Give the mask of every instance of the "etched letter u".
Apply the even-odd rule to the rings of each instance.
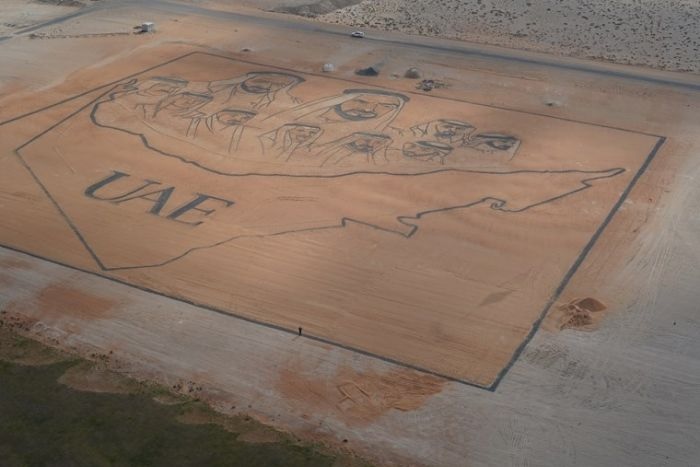
[[[112,175],[109,176],[88,187],[84,192],[85,195],[95,199],[109,201],[114,201],[120,198],[131,195],[151,185],[161,183],[151,180],[145,180],[144,184],[130,191],[111,197],[101,197],[96,195],[96,192],[106,186],[124,177],[129,177],[129,174],[114,170]]]

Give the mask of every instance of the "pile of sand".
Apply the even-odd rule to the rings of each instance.
[[[579,329],[581,328],[586,329],[594,324],[594,313],[602,312],[607,308],[604,304],[596,299],[588,297],[589,298],[577,298],[563,305],[559,306],[559,311],[563,313],[559,320],[559,327],[561,330],[570,328]]]

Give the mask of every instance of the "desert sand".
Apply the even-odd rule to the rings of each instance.
[[[77,251],[63,249],[49,258],[104,273],[144,287],[295,332],[301,326],[305,336],[348,347],[463,382],[492,388],[556,296],[556,292],[643,166],[665,140],[661,137],[539,116],[386,89],[230,59],[219,55],[196,53],[175,58],[147,71],[10,124],[36,135],[14,150],[50,199],[82,245]],[[14,224],[3,243],[28,252],[43,247],[21,241],[47,227],[32,224],[32,208],[10,213]],[[3,187],[10,193],[18,189],[9,180]],[[580,213],[574,220],[564,213],[573,211]]]
[[[631,79],[594,67],[579,73],[567,67],[475,58],[441,48],[428,55],[405,36],[394,36],[399,45],[361,41],[282,15],[247,16],[161,1],[152,3],[147,17],[156,21],[158,32],[150,35],[80,36],[128,30],[147,15],[128,4],[108,3],[78,17],[37,30],[42,39],[16,32],[1,44],[0,120],[1,304],[3,324],[59,348],[105,359],[114,369],[200,396],[225,413],[248,413],[301,435],[338,442],[387,465],[518,465],[518,458],[536,464],[653,465],[658,456],[670,456],[681,465],[697,456],[697,445],[679,434],[696,432],[697,321],[693,317],[695,226],[687,213],[697,199],[691,155],[698,146],[696,85],[686,77],[637,70]],[[418,66],[447,85],[427,93],[416,89],[416,80],[400,78],[409,66]],[[380,77],[357,77],[355,69],[382,61]],[[338,65],[334,74],[319,71],[328,61]],[[630,455],[629,444],[649,446]]]
[[[694,0],[659,1],[655,0],[629,1],[559,1],[517,2],[498,0],[407,2],[399,0],[366,0],[361,3],[317,16],[318,20],[358,27],[365,27],[401,31],[406,33],[453,38],[475,42],[572,56],[607,60],[618,63],[635,64],[670,70],[700,72],[700,4]]]

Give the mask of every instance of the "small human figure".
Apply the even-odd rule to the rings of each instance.
[[[299,327],[298,330],[298,335],[301,336],[302,336],[302,327]]]

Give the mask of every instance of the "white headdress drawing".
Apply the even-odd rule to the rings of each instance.
[[[228,107],[245,108],[258,110],[269,106],[274,102],[280,99],[279,105],[284,108],[298,103],[298,100],[289,93],[296,86],[305,81],[302,77],[292,74],[283,72],[257,71],[230,79],[214,81],[209,82],[207,88],[214,97],[213,101]]]
[[[316,144],[324,144],[354,133],[369,132],[382,132],[387,129],[399,114],[409,98],[403,94],[379,89],[346,89],[342,94],[308,103],[287,111],[283,111],[269,117],[285,123],[297,123],[319,127],[324,130],[324,134]]]

